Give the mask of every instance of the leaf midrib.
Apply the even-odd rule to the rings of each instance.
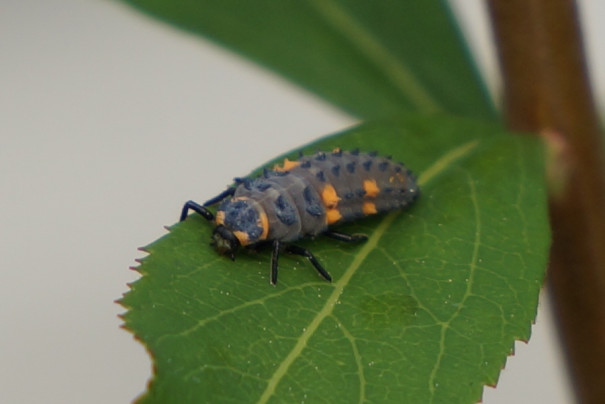
[[[386,215],[373,232],[339,280],[334,283],[334,288],[323,307],[312,320],[301,335],[292,349],[277,368],[268,382],[267,386],[258,400],[257,404],[266,404],[274,393],[278,385],[287,372],[289,368],[304,349],[309,340],[326,317],[331,315],[336,304],[345,287],[361,265],[378,244],[380,239],[401,211],[395,211]],[[469,155],[479,144],[479,140],[473,140],[458,147],[445,154],[423,172],[418,181],[419,185],[424,186],[439,174],[444,171],[457,161]]]
[[[335,2],[330,0],[314,0],[309,3],[328,24],[341,33],[343,38],[348,41],[363,55],[364,59],[373,63],[392,84],[395,88],[412,101],[418,109],[427,112],[437,112],[443,109],[405,64],[398,58],[394,56],[391,51],[384,46],[358,21],[354,17]]]

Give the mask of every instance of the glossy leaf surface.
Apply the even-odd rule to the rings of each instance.
[[[409,116],[397,120],[365,125],[305,147],[307,152],[339,146],[345,149],[377,150],[403,162],[418,175],[422,196],[411,209],[367,219],[340,227],[340,231],[368,233],[369,240],[361,245],[345,244],[323,237],[300,243],[311,250],[333,275],[333,284],[322,280],[307,261],[297,256],[281,255],[279,284],[274,287],[268,283],[270,251],[240,253],[235,262],[217,255],[208,245],[212,226],[196,215],[172,227],[170,233],[145,248],[149,253],[138,269],[143,275],[121,302],[130,310],[125,314],[126,325],[146,344],[154,359],[157,374],[140,402],[287,403],[295,402],[330,403],[472,403],[480,400],[484,384],[494,385],[516,339],[528,340],[546,264],[549,239],[542,168],[542,147],[535,139],[507,134],[496,126],[442,116]]]

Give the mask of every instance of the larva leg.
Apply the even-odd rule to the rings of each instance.
[[[184,204],[180,217],[180,221],[184,221],[187,217],[189,210],[192,210],[199,214],[209,221],[213,221],[214,217],[213,213],[203,206],[195,202],[190,200]]]
[[[217,203],[221,201],[227,197],[232,196],[235,192],[235,188],[229,188],[215,197],[207,201],[202,205],[198,204],[198,203],[191,200],[185,203],[182,210],[180,220],[181,221],[185,220],[190,209],[201,215],[208,221],[214,221],[214,215],[206,207]]]
[[[271,259],[271,267],[270,282],[272,285],[276,285],[277,281],[278,269],[278,262],[281,244],[278,240],[274,240],[273,243],[273,247]]]
[[[301,247],[293,245],[287,245],[285,248],[286,252],[297,255],[303,256],[309,259],[309,260],[322,277],[331,282],[332,278],[330,275],[321,265],[310,251]]]
[[[327,231],[323,233],[323,234],[329,237],[340,241],[349,242],[358,242],[365,241],[369,238],[367,235],[360,233],[349,234],[332,231]]]

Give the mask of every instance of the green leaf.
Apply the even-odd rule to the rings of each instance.
[[[532,138],[507,134],[497,126],[442,116],[408,116],[396,120],[365,125],[308,146],[305,150],[357,147],[392,154],[417,173],[422,195],[410,210],[374,217],[341,227],[343,231],[368,233],[368,242],[352,245],[321,237],[303,242],[334,276],[333,284],[322,280],[306,260],[296,256],[281,255],[279,284],[274,287],[268,283],[270,251],[241,253],[235,262],[217,255],[208,245],[212,227],[197,214],[170,228],[170,233],[145,248],[149,253],[138,269],[143,275],[124,298],[126,327],[145,343],[154,358],[156,375],[140,403],[194,402],[231,403],[299,402],[322,403],[474,403],[480,399],[484,384],[494,385],[516,339],[528,340],[546,264],[549,241],[541,143]]]
[[[402,110],[431,112],[446,111],[456,114],[493,119],[495,113],[447,5],[444,0],[373,1],[361,0],[258,0],[252,1],[230,0],[213,1],[207,0],[122,0],[144,11],[191,32],[208,37],[274,70],[347,111],[365,118],[390,116]]]

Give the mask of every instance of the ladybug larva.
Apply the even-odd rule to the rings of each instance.
[[[215,223],[212,239],[212,243],[219,253],[234,258],[235,251],[240,247],[249,247],[271,242],[272,250],[270,283],[277,284],[278,256],[282,250],[308,258],[320,275],[328,281],[333,279],[309,250],[290,243],[306,236],[326,235],[338,240],[350,242],[367,240],[367,236],[363,234],[345,234],[329,229],[332,225],[355,220],[367,216],[404,208],[412,204],[419,197],[419,188],[412,173],[401,163],[395,163],[388,157],[380,157],[373,153],[360,153],[357,149],[348,153],[336,148],[330,153],[319,152],[310,156],[302,156],[296,161],[285,159],[282,166],[276,165],[273,170],[265,170],[264,175],[257,178],[236,178],[233,186],[201,205],[189,200],[183,207],[180,220],[185,220],[190,209],[197,212],[207,220]],[[219,203],[218,209],[215,216],[207,207]]]

